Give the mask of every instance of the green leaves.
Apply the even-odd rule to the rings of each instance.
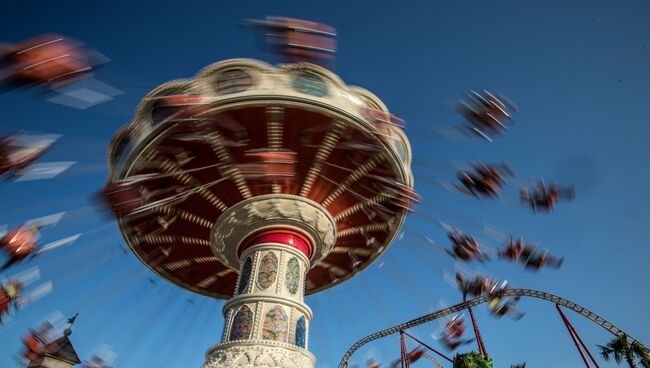
[[[630,368],[636,368],[635,359],[638,359],[643,368],[650,368],[650,354],[643,349],[639,343],[636,341],[630,345],[627,334],[623,334],[609,341],[605,346],[601,345],[597,345],[600,350],[600,354],[604,360],[609,361],[612,356],[618,365],[624,360],[627,362]]]

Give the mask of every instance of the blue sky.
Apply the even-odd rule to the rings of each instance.
[[[81,232],[87,233],[72,246],[54,252],[16,270],[39,265],[43,279],[54,281],[54,293],[29,306],[0,330],[0,367],[11,367],[25,329],[56,309],[67,316],[80,312],[72,339],[83,359],[102,342],[113,347],[124,367],[200,367],[205,349],[221,339],[221,302],[197,296],[159,280],[155,286],[146,279],[154,276],[132,256],[115,252],[121,241],[115,225],[90,210],[89,194],[99,189],[106,178],[105,155],[108,142],[118,127],[129,121],[140,98],[153,87],[168,80],[191,76],[207,64],[227,58],[246,57],[270,60],[257,36],[240,26],[241,20],[279,14],[332,24],[339,32],[339,51],[335,70],[347,83],[363,86],[380,96],[393,112],[406,120],[415,158],[439,167],[414,166],[417,189],[427,202],[446,209],[440,212],[421,205],[421,211],[477,234],[484,223],[521,235],[565,257],[564,268],[532,274],[507,263],[485,264],[479,269],[510,281],[514,286],[550,291],[588,307],[647,343],[650,339],[647,230],[650,213],[648,147],[650,106],[647,89],[650,84],[650,4],[646,1],[409,1],[333,1],[320,3],[247,1],[227,2],[184,1],[84,2],[25,2],[8,0],[0,4],[0,42],[15,42],[51,31],[81,40],[112,59],[95,77],[125,92],[110,102],[83,111],[49,103],[26,91],[0,94],[2,132],[19,129],[63,134],[44,161],[79,161],[69,172],[52,180],[1,184],[0,193],[3,203],[0,224],[18,225],[24,220],[64,210],[71,211],[59,225],[42,233],[45,242]],[[320,367],[335,367],[349,345],[367,334],[458,301],[460,295],[442,279],[444,271],[454,272],[454,261],[407,232],[375,266],[340,287],[306,298],[315,315],[310,332],[310,345]],[[487,347],[499,367],[526,360],[531,367],[577,367],[582,363],[552,304],[523,299],[519,307],[528,314],[520,321],[492,319],[482,307],[476,312]],[[428,134],[461,123],[452,106],[466,89],[501,90],[519,106],[511,132],[491,144],[481,141],[450,141]],[[509,162],[519,175],[503,201],[478,201],[417,180],[418,175],[453,180],[453,171],[441,169],[448,163],[476,160]],[[576,186],[577,200],[561,204],[553,215],[533,215],[516,204],[516,186],[539,176]],[[392,360],[400,354],[396,339],[389,339],[359,351],[358,363],[375,354],[378,360]],[[581,317],[568,315],[590,347],[611,337]],[[444,232],[414,215],[407,221],[410,226],[444,243]],[[441,325],[431,324],[414,331],[425,341],[436,344],[430,334],[439,332]]]

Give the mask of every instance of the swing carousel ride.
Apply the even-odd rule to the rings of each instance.
[[[130,251],[153,273],[177,286],[208,297],[227,300],[223,308],[224,327],[221,342],[209,348],[203,367],[313,367],[317,359],[308,351],[312,311],[304,300],[305,295],[322,292],[351,278],[379,259],[401,232],[407,215],[420,216],[448,233],[449,248],[410,228],[404,227],[458,262],[491,262],[497,260],[515,263],[530,271],[562,267],[563,260],[512,234],[502,239],[504,247],[496,251],[468,233],[434,218],[416,208],[422,198],[415,192],[410,143],[404,131],[405,121],[391,114],[385,104],[368,90],[348,85],[329,69],[336,51],[336,30],[327,25],[290,18],[271,17],[246,23],[251,29],[265,33],[271,48],[284,63],[276,66],[252,59],[229,59],[206,66],[194,78],[170,81],[155,88],[141,100],[131,121],[116,132],[108,150],[109,176],[105,186],[95,197],[101,198],[102,207],[112,214]],[[492,366],[471,307],[485,303],[494,317],[522,318],[515,305],[521,296],[542,299],[555,304],[586,365],[585,351],[596,368],[598,364],[560,308],[571,309],[616,335],[627,334],[608,321],[569,300],[541,291],[510,288],[507,282],[459,273],[455,278],[464,302],[376,333],[357,342],[344,356],[339,367],[348,367],[354,351],[367,343],[399,332],[402,356],[392,364],[407,366],[422,358],[443,367],[434,354],[458,367]],[[99,63],[88,48],[67,37],[45,35],[3,49],[1,60],[4,89],[38,89],[54,94],[89,76]],[[39,236],[56,218],[30,220],[8,232],[0,239],[6,258],[1,268],[7,277],[0,291],[0,315],[8,317],[30,298],[20,294],[28,280],[23,274],[7,274],[27,263],[39,263],[32,258],[73,242],[80,234],[41,246]],[[508,131],[516,107],[504,96],[486,91],[471,91],[457,107],[466,124],[455,128],[462,135],[491,142]],[[441,187],[479,199],[497,199],[516,174],[507,163],[474,163],[458,168],[456,183],[439,182]],[[0,139],[0,172],[11,181],[33,174],[45,151],[57,139],[21,133],[8,133]],[[69,341],[70,329],[60,339],[46,342],[47,323],[26,338],[23,364],[40,367],[44,359],[58,359],[68,366],[81,363]],[[520,189],[519,200],[535,212],[551,212],[560,201],[574,198],[574,188],[540,182]],[[439,342],[450,351],[477,340],[478,352],[449,357],[407,332],[411,327],[450,316]],[[106,358],[98,355],[83,364],[87,367],[109,367]],[[475,339],[467,338],[463,309],[469,312]],[[409,352],[404,337],[415,340],[419,347]],[[53,354],[55,344],[64,344],[68,354]],[[56,175],[66,169],[46,167]],[[367,366],[379,367],[380,363],[371,360]],[[48,291],[41,288],[31,299]]]

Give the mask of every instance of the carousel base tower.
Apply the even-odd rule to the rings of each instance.
[[[224,262],[231,262],[240,270],[235,295],[223,307],[225,326],[221,343],[211,348],[206,354],[205,368],[238,367],[307,368],[315,366],[315,358],[308,350],[308,328],[312,319],[312,312],[304,302],[305,279],[313,258],[322,255],[323,251],[332,247],[335,237],[335,222],[326,210],[316,203],[299,196],[274,194],[255,197],[230,208],[222,215],[213,228],[212,242],[215,253],[224,255]]]

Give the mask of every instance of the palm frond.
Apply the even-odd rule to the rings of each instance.
[[[597,345],[599,349],[599,352],[601,356],[605,361],[609,361],[610,357],[610,354],[614,353],[613,352],[613,350],[606,346],[601,345]]]

